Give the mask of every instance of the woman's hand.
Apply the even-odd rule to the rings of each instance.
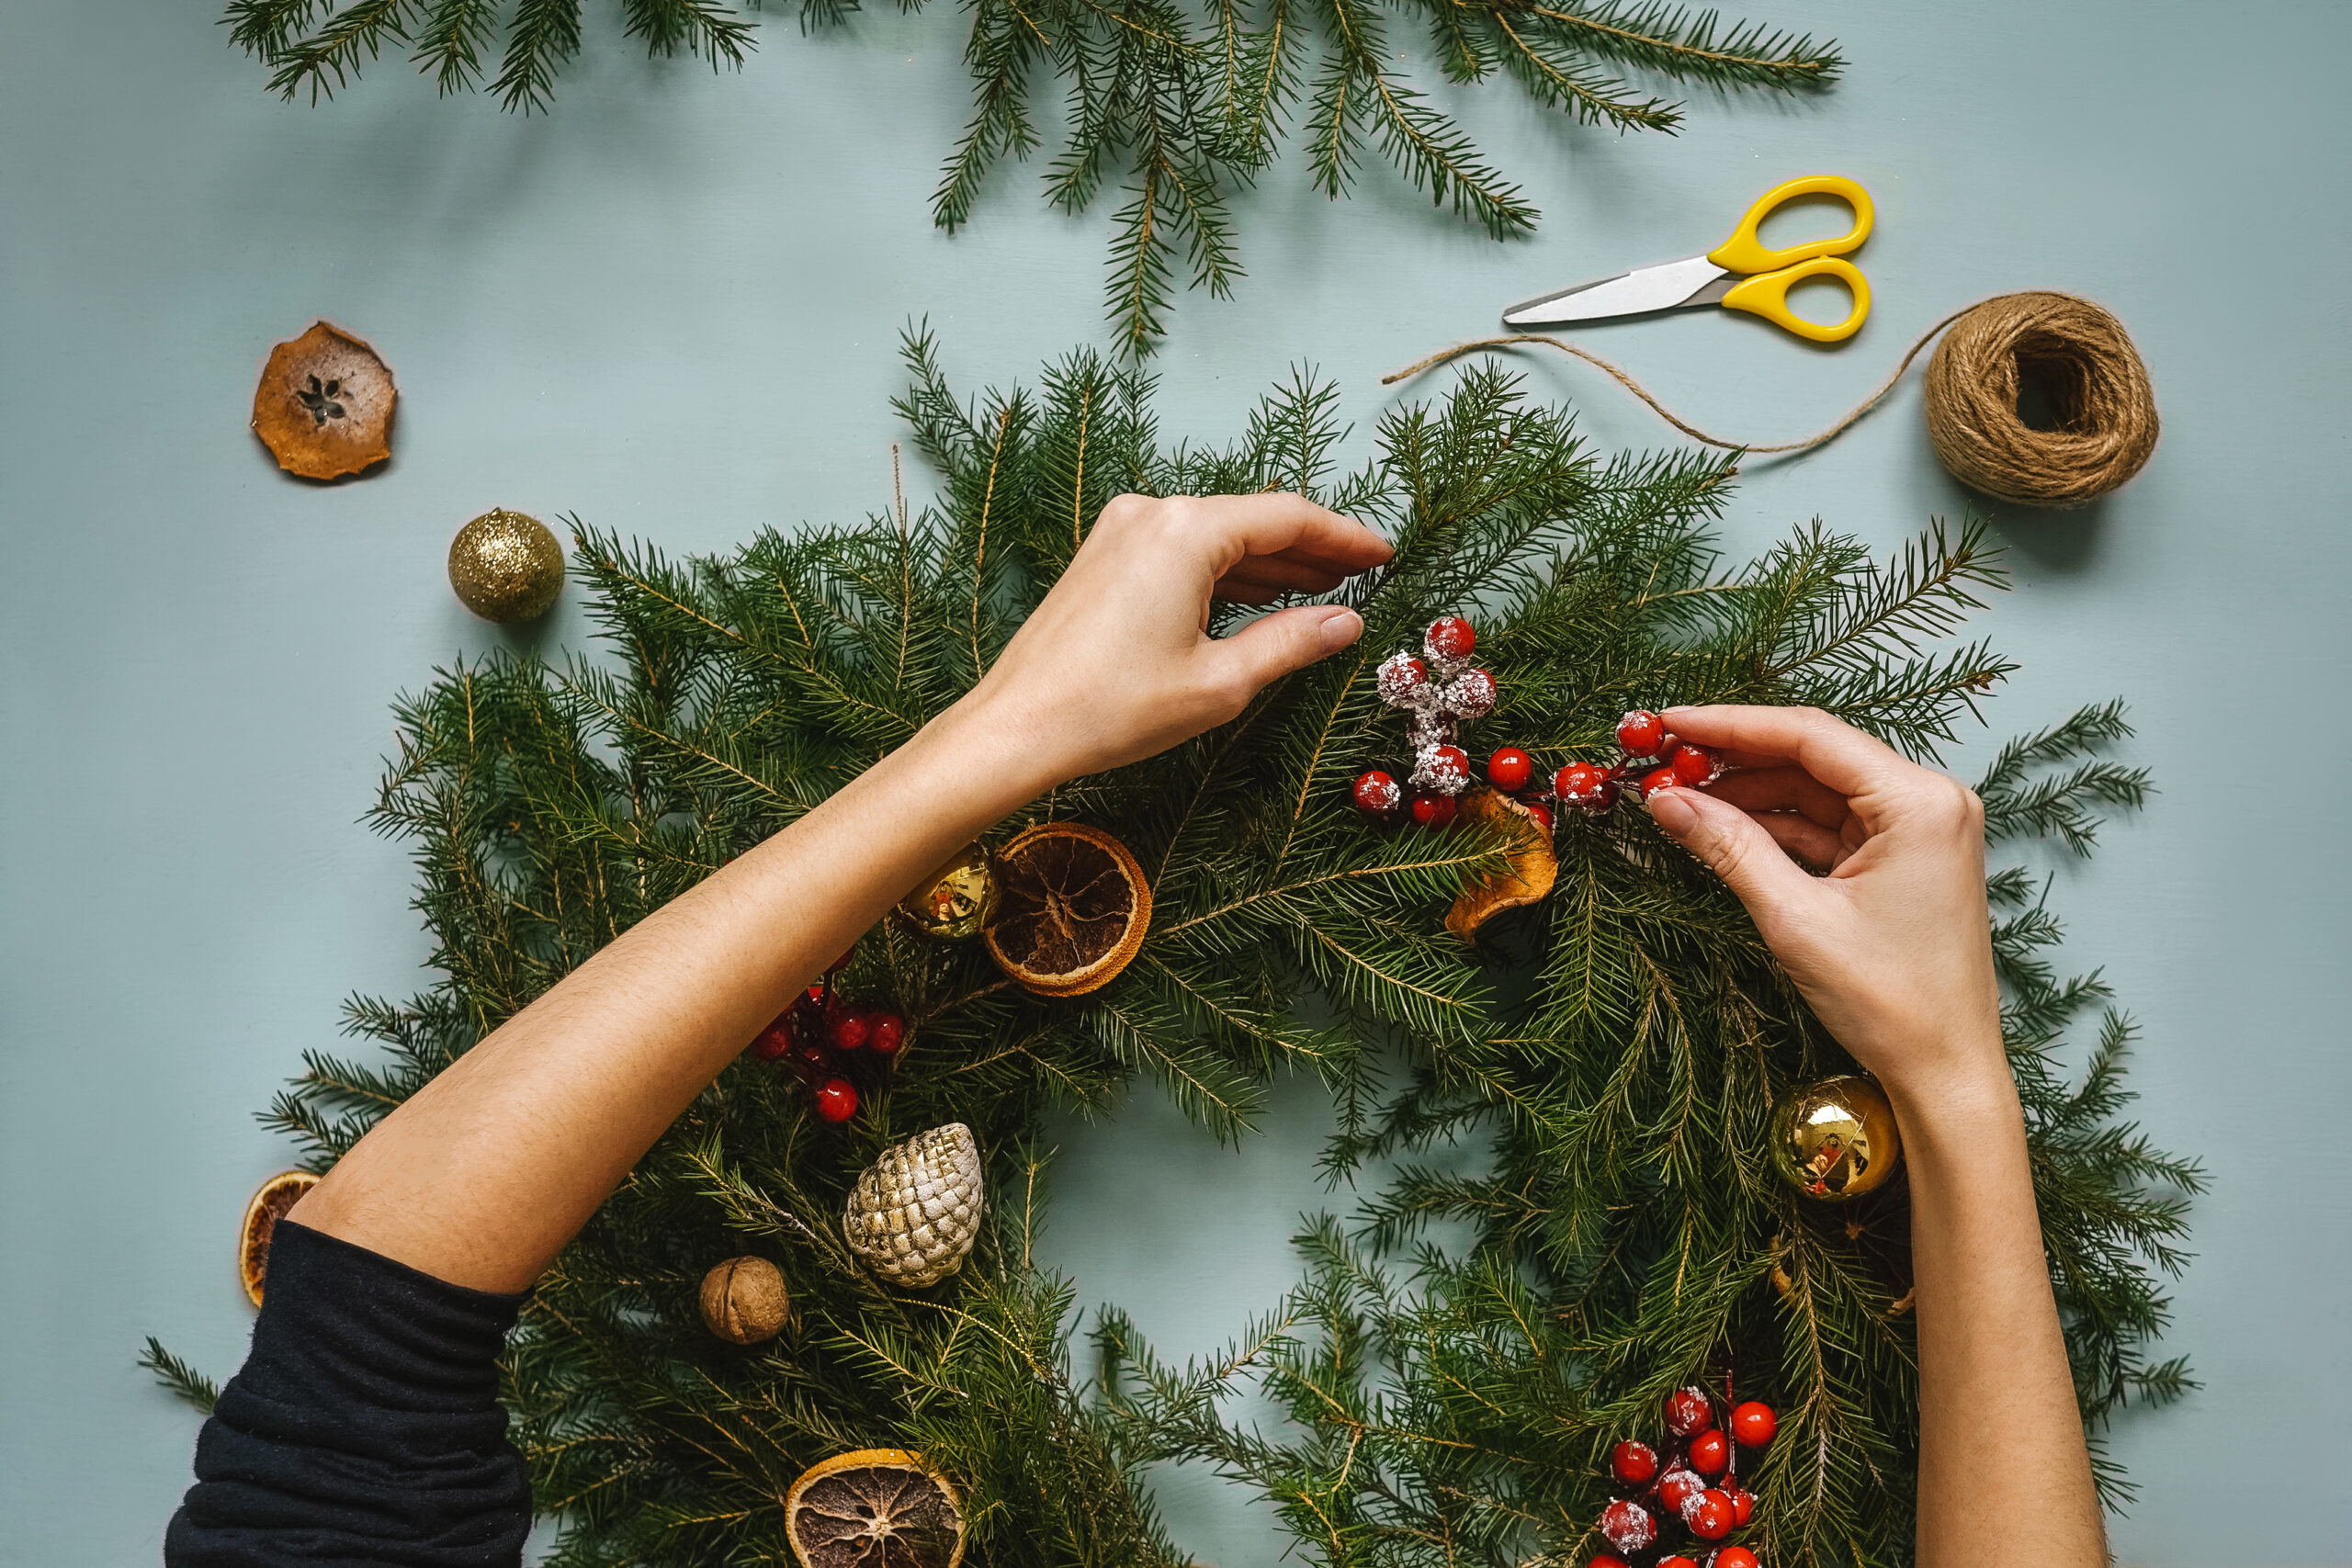
[[[2007,1085],[1985,895],[1982,806],[1971,791],[1948,776],[1909,762],[1882,743],[1814,709],[1708,706],[1676,708],[1662,716],[1677,737],[1721,750],[1736,770],[1706,789],[1661,791],[1647,803],[1657,823],[1715,870],[1749,909],[1762,935],[1828,1031],[1902,1100]]]
[[[1067,779],[1146,758],[1234,717],[1264,685],[1353,642],[1363,630],[1361,616],[1341,606],[1299,606],[1274,612],[1218,640],[1205,635],[1213,596],[1260,604],[1289,592],[1321,593],[1390,557],[1390,547],[1372,531],[1293,493],[1157,499],[1127,494],[1109,502],[1067,570],[966,702],[1018,742],[1038,793]]]
[[[1815,710],[1720,706],[1672,709],[1663,717],[1679,737],[1721,750],[1738,769],[1707,790],[1661,790],[1647,804],[1657,823],[1712,866],[1737,895],[1824,1025],[1887,1087],[1900,1126],[1911,1211],[1910,1252],[1918,1339],[1921,1419],[1917,1560],[1922,1568],[2030,1561],[2072,1568],[2103,1568],[2108,1561],[2093,1480],[2041,1242],[2023,1118],[2003,1049],[1984,877],[1984,808],[1970,790]]]

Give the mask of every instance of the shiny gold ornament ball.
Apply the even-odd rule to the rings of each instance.
[[[535,619],[553,605],[565,580],[563,552],[553,534],[535,518],[502,508],[492,510],[468,523],[452,540],[447,567],[453,590],[470,612],[493,622],[509,623]]]
[[[771,1338],[781,1331],[788,1319],[789,1299],[786,1284],[778,1268],[763,1258],[746,1256],[726,1260],[707,1271],[700,1286],[699,1305],[705,1323],[713,1334],[736,1345],[750,1345]]]
[[[1882,1186],[1895,1171],[1901,1154],[1899,1129],[1890,1103],[1875,1081],[1860,1076],[1837,1076],[1790,1090],[1775,1109],[1772,1148],[1775,1163],[1783,1178],[1804,1193],[1826,1202],[1855,1199]]]
[[[978,936],[994,918],[1001,895],[993,858],[984,846],[973,842],[935,871],[898,906],[900,915],[914,930],[937,941],[965,941]]]

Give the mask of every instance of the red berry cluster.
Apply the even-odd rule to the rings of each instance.
[[[1418,826],[1440,829],[1453,821],[1457,798],[1474,782],[1471,756],[1458,744],[1460,725],[1491,712],[1499,693],[1491,673],[1468,662],[1476,646],[1476,629],[1463,617],[1448,616],[1434,621],[1425,631],[1422,656],[1401,650],[1382,662],[1375,687],[1382,700],[1408,713],[1408,740],[1414,749],[1415,766],[1402,786],[1390,773],[1375,770],[1359,774],[1351,789],[1352,804],[1368,818],[1382,821],[1408,816]],[[1517,795],[1534,776],[1534,763],[1524,750],[1507,747],[1493,753],[1486,767],[1487,780],[1498,791]],[[1546,807],[1528,803],[1548,831],[1552,816]]]
[[[1639,1489],[1634,1497],[1612,1500],[1602,1511],[1598,1529],[1612,1551],[1594,1555],[1589,1568],[1630,1568],[1633,1558],[1653,1558],[1651,1568],[1760,1568],[1756,1553],[1747,1546],[1716,1543],[1751,1520],[1757,1499],[1737,1483],[1736,1463],[1739,1448],[1759,1449],[1770,1441],[1778,1424],[1773,1410],[1758,1402],[1741,1403],[1730,1411],[1727,1431],[1717,1426],[1713,1404],[1702,1389],[1688,1386],[1668,1396],[1663,1414],[1665,1427],[1674,1439],[1662,1461],[1659,1450],[1639,1440],[1619,1441],[1611,1451],[1611,1472],[1619,1485]]]
[[[1668,732],[1658,714],[1637,709],[1624,714],[1615,732],[1623,755],[1609,766],[1573,761],[1555,773],[1550,797],[1593,816],[1611,811],[1623,788],[1633,788],[1645,800],[1657,790],[1671,786],[1693,786],[1712,782],[1723,773],[1722,760],[1712,749],[1685,743]]]
[[[807,1089],[814,1113],[828,1122],[844,1122],[856,1113],[860,1094],[852,1075],[871,1078],[879,1075],[860,1068],[860,1059],[886,1066],[904,1042],[906,1024],[901,1015],[885,1010],[854,1010],[847,1006],[831,982],[852,957],[845,953],[828,967],[826,976],[767,1025],[747,1049],[758,1058],[788,1066]]]

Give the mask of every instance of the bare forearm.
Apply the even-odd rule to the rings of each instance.
[[[1719,747],[1737,768],[1713,795],[1671,788],[1651,798],[1652,815],[1725,878],[1828,1030],[1883,1082],[1896,1111],[1909,1165],[1922,1421],[1917,1558],[1923,1568],[1962,1568],[2013,1560],[2087,1568],[2106,1562],[2100,1517],[2043,1250],[2021,1111],[2003,1048],[1984,879],[1984,807],[1973,793],[1818,711],[1726,706],[1672,710],[1670,728],[1690,742]]]
[[[1920,1568],[1964,1568],[1997,1561],[2030,1561],[2076,1568],[2093,1568],[2107,1562],[2100,1516],[2040,1235],[2024,1126],[2015,1089],[2005,1072],[1913,1093],[1891,1083],[1909,1165],[1922,1418],[1917,1542]]]
[[[533,1280],[674,1118],[766,1022],[940,860],[1053,782],[1021,764],[1025,749],[981,704],[967,701],[796,823],[639,923],[473,1049],[374,1129],[295,1211],[299,1220],[461,1285],[505,1292]]]

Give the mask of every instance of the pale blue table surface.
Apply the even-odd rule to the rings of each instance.
[[[925,200],[966,107],[960,14],[877,12],[815,40],[777,15],[740,77],[642,62],[596,0],[587,53],[545,118],[446,101],[393,61],[329,107],[283,106],[226,43],[213,0],[0,6],[0,1561],[59,1568],[153,1561],[197,1425],[131,1362],[150,1330],[217,1374],[234,1369],[251,1322],[230,1265],[237,1212],[286,1151],[250,1120],[307,1045],[331,1043],[346,993],[406,991],[424,954],[402,850],[358,826],[390,738],[388,702],[452,654],[497,643],[448,593],[443,552],[457,525],[492,504],[579,515],[683,549],[726,547],[763,524],[853,518],[886,502],[900,324],[927,312],[962,383],[1012,380],[1069,345],[1097,341],[1105,209],[1069,220],[1039,207],[1034,168],[1000,176],[968,234],[933,231]],[[2346,1008],[2347,428],[2346,189],[2352,7],[1758,0],[1749,14],[1843,40],[1848,83],[1807,103],[1697,96],[1683,135],[1626,139],[1555,125],[1499,89],[1449,96],[1547,213],[1537,239],[1498,247],[1369,168],[1358,201],[1323,202],[1293,156],[1250,198],[1238,299],[1185,298],[1160,367],[1169,430],[1222,438],[1254,392],[1301,361],[1337,378],[1361,434],[1388,401],[1379,373],[1491,323],[1498,305],[1551,285],[1710,244],[1750,196],[1791,173],[1838,168],[1877,193],[1876,316],[1849,346],[1826,354],[1715,311],[1590,333],[1703,425],[1769,441],[1825,423],[1947,309],[2013,287],[2086,290],[2122,314],[2153,368],[2166,422],[2162,449],[2135,485],[2086,513],[1999,515],[2020,585],[1981,621],[2026,667],[1991,710],[1998,734],[2123,693],[2164,793],[2087,867],[2058,874],[2078,961],[2101,964],[2147,1028],[2135,1075],[2148,1127],[2211,1168],[2170,1344],[2193,1357],[2204,1391],[2115,1435],[2143,1495],[2115,1534],[2127,1561],[2175,1564],[2352,1562],[2352,1477],[2340,1456],[2352,1393]],[[1177,1355],[1218,1342],[1291,1280],[1294,1216],[1327,1203],[1311,1168],[1326,1111],[1302,1087],[1241,1152],[1220,1151],[1145,1095],[1109,1130],[1070,1134],[1055,1232],[1057,1259]],[[322,489],[282,479],[243,427],[261,355],[322,315],[373,339],[403,390],[394,465],[365,481]],[[1971,501],[1931,458],[1914,380],[1880,416],[1819,456],[1751,474],[1723,531],[1743,554],[1812,514],[1885,547]],[[1181,1475],[1164,1492],[1185,1540],[1218,1568],[1272,1562],[1263,1517]],[[1671,433],[1582,366],[1531,360],[1535,386],[1576,400],[1602,446],[1661,444]],[[582,637],[568,602],[541,646]]]

